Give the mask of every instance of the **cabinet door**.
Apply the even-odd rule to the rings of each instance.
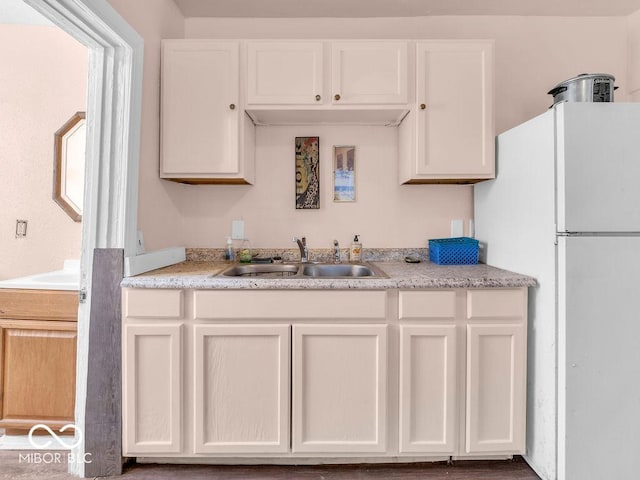
[[[240,178],[242,174],[240,161],[239,142],[240,123],[242,112],[239,96],[239,44],[235,42],[222,42],[206,40],[169,40],[162,43],[161,141],[161,178],[184,179],[194,182],[208,178]]]
[[[281,325],[196,325],[194,329],[195,381],[195,453],[248,453],[287,452],[289,445],[289,409],[290,347],[289,326]]]
[[[407,42],[333,42],[332,47],[332,104],[404,104],[408,102],[407,57]]]
[[[525,442],[526,376],[526,341],[525,326],[521,324],[475,324],[467,325],[466,434],[466,453],[524,453]]]
[[[456,329],[455,325],[400,326],[400,452],[441,453],[454,453],[455,447],[457,410],[456,409]]]
[[[25,324],[25,328],[0,328],[0,371],[2,384],[0,388],[1,411],[0,427],[27,429],[38,423],[44,423],[53,428],[59,428],[74,421],[76,354],[77,335],[75,331],[75,324],[65,330],[57,330],[55,324],[68,325],[68,322],[38,322],[20,321]],[[45,324],[52,324],[49,329]]]
[[[293,438],[292,447],[294,452],[330,453],[335,452],[384,452],[386,444],[387,352],[387,327],[383,325],[294,325],[293,330]]]
[[[247,47],[247,104],[271,104],[275,105],[290,104],[321,104],[323,92],[323,42],[291,42],[248,42]]]
[[[123,393],[124,403],[123,416],[124,430],[123,447],[125,455],[149,453],[177,453],[181,451],[182,441],[182,328],[180,324],[152,323],[141,325],[125,325],[124,330],[123,363]]]
[[[413,179],[456,180],[474,180],[492,178],[494,174],[493,77],[492,42],[450,42],[419,42],[416,46],[417,57],[416,70],[417,74],[415,120],[417,142],[416,147],[416,160],[411,173]]]

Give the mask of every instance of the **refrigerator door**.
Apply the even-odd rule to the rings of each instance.
[[[640,103],[565,103],[555,106],[557,133],[557,228],[559,232],[640,232],[640,139]]]
[[[640,370],[640,314],[638,294],[640,286],[640,237],[560,237],[558,248],[558,479],[597,479],[636,480],[640,471]]]

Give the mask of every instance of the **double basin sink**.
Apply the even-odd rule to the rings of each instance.
[[[297,263],[265,264],[237,264],[224,270],[220,275],[230,277],[250,277],[273,278],[291,277],[306,278],[385,278],[388,276],[378,268],[373,265],[366,262],[358,263]]]

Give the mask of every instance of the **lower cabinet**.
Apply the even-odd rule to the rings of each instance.
[[[456,325],[401,325],[400,330],[400,345],[399,450],[403,453],[436,453],[455,454],[456,445],[457,423],[456,398],[457,387],[456,358]]]
[[[374,291],[233,291],[125,290],[123,342],[124,444],[125,456],[170,457],[284,457],[347,458],[457,458],[520,454],[525,450],[526,354],[526,288],[509,289]]]
[[[525,421],[526,349],[524,325],[510,323],[506,324],[467,325],[466,412],[466,443],[465,448],[467,453],[506,452],[524,452],[525,443]]]
[[[123,404],[123,446],[125,454],[132,453],[148,454],[155,453],[179,453],[182,448],[182,415],[183,359],[182,344],[183,324],[152,321],[144,324],[125,324],[123,331]]]
[[[292,451],[322,453],[384,452],[386,447],[387,347],[387,325],[293,325],[293,434]]]
[[[198,324],[193,327],[193,337],[195,392],[194,407],[195,453],[216,453],[287,452],[289,448],[290,327],[286,325],[208,325]]]
[[[1,289],[0,294],[0,427],[13,434],[26,435],[34,425],[45,424],[54,431],[74,422],[78,296],[76,291],[23,290]]]

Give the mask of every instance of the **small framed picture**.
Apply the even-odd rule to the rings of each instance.
[[[333,146],[333,167],[334,189],[334,202],[356,202],[356,181],[355,146]]]

